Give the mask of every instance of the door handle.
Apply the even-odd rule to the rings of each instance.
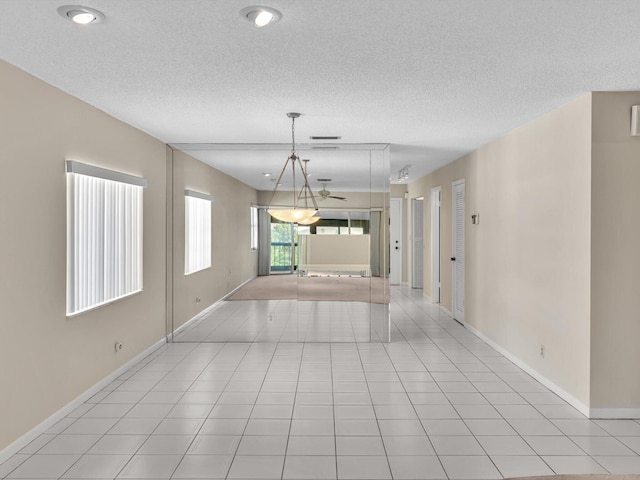
[[[450,261],[451,260],[452,261],[456,261],[456,257],[451,257]]]

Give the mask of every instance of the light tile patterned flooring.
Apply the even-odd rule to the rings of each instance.
[[[171,343],[144,360],[0,466],[0,478],[209,479],[391,479],[497,479],[505,477],[559,473],[640,473],[640,422],[632,420],[590,421],[421,297],[421,291],[393,287],[393,343]]]
[[[383,317],[386,306],[359,302],[275,300],[248,300],[244,301],[223,301],[210,311],[206,311],[182,332],[175,336],[175,341],[182,342],[367,342],[372,338],[378,338],[375,327],[371,332],[371,319],[375,318],[378,325]]]

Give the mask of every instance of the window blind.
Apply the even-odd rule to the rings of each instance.
[[[76,314],[142,290],[143,280],[142,250],[143,230],[143,185],[147,184],[145,179],[74,162],[67,162],[68,211],[67,216],[67,315]],[[112,180],[104,177],[117,178],[121,181]]]
[[[190,190],[185,190],[185,275],[193,273],[211,267],[211,210],[212,196]]]

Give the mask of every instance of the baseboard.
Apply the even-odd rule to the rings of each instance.
[[[592,419],[640,419],[640,408],[591,408],[589,417]]]
[[[423,290],[423,296],[429,303],[433,303],[431,297],[425,293],[424,292]]]
[[[453,319],[454,318],[453,313],[441,304],[438,304],[439,308],[447,315]]]
[[[589,407],[555,384],[527,364],[499,345],[482,333],[466,323],[465,327],[479,338],[489,345],[531,376],[575,408],[585,416],[591,418],[591,412]]]
[[[136,356],[81,394],[62,408],[56,412],[16,440],[0,451],[0,465],[10,457],[17,453],[32,441],[89,399],[132,367],[166,343],[166,339],[164,337]]]
[[[240,289],[253,280],[258,277],[256,274],[229,292],[221,298],[215,302],[204,309],[175,330],[167,336],[167,342],[173,341],[172,336],[174,337],[179,334],[186,329],[192,324],[207,315],[218,306],[227,299]]]

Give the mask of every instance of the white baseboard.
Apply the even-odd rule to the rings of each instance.
[[[464,324],[466,328],[512,362],[531,376],[543,385],[548,388],[587,417],[591,414],[589,407],[561,388],[549,380],[533,368],[496,343],[485,335],[468,324]]]
[[[207,315],[213,310],[217,307],[228,298],[240,289],[251,281],[258,277],[254,275],[215,302],[204,309],[196,315],[187,321],[167,336],[167,342],[172,342],[172,333],[174,337],[186,329],[192,324]]]
[[[164,337],[136,356],[81,394],[69,403],[3,449],[0,453],[0,465],[10,457],[17,453],[40,435],[45,432],[55,424],[66,416],[132,367],[166,343],[166,339]]]
[[[423,291],[423,296],[429,303],[433,303],[431,297]]]
[[[438,304],[439,308],[444,311],[445,315],[446,314],[453,319],[454,318],[453,313],[441,304]]]
[[[592,419],[640,419],[640,408],[591,408],[589,417]]]

